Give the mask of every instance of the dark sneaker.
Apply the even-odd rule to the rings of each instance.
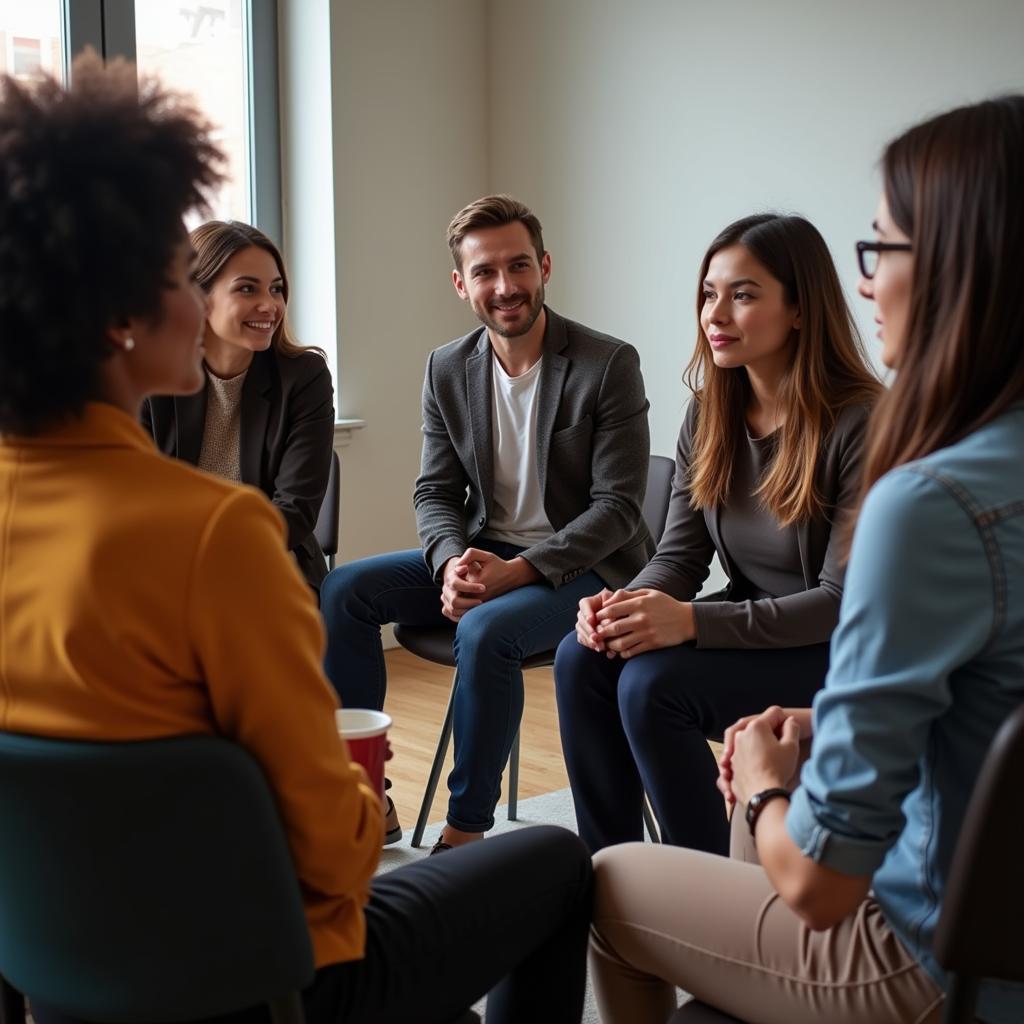
[[[396,809],[390,796],[386,796],[386,807],[385,828],[384,845],[387,846],[398,842],[402,839],[403,833],[398,818]]]
[[[433,856],[450,850],[454,847],[449,844],[440,839],[439,839],[431,849],[429,856]]]

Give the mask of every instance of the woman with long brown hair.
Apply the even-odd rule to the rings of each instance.
[[[190,240],[196,254],[195,279],[207,296],[208,305],[204,337],[205,386],[195,395],[150,397],[143,406],[143,423],[163,452],[231,480],[250,484],[262,490],[283,515],[288,529],[287,543],[308,583],[317,590],[326,573],[325,559],[313,532],[328,480],[333,439],[334,412],[331,374],[321,349],[298,346],[291,335],[286,315],[290,285],[281,252],[266,234],[241,222],[210,221],[191,231]]]
[[[773,708],[735,723],[727,732],[718,785],[736,808],[735,852],[758,865],[680,850],[622,846],[595,859],[598,882],[592,960],[603,1021],[660,1024],[675,1005],[675,985],[752,1024],[830,1021],[840,1024],[932,1024],[940,1019],[947,977],[932,953],[935,930],[964,813],[989,745],[1007,716],[1024,701],[1024,310],[1017,281],[1024,254],[1024,95],[952,110],[909,130],[890,144],[883,157],[883,192],[874,223],[876,238],[858,243],[862,295],[873,302],[885,361],[898,375],[873,415],[843,603],[827,681],[810,711]],[[975,1016],[991,1024],[1024,1020],[1024,985],[982,981]],[[813,735],[811,755],[793,789],[799,742]]]
[[[718,770],[705,737],[720,738],[729,723],[772,702],[806,704],[826,678],[829,638],[837,620],[843,581],[836,521],[855,500],[865,422],[881,386],[867,365],[827,245],[813,225],[801,217],[764,214],[731,223],[711,244],[701,264],[697,294],[698,338],[686,379],[694,395],[680,433],[673,488],[664,536],[652,561],[626,588],[582,600],[576,630],[560,645],[555,670],[562,739],[581,835],[592,850],[641,837],[642,792],[649,794],[666,843],[725,853],[729,826],[714,783]],[[726,591],[695,601],[716,553],[730,581]]]

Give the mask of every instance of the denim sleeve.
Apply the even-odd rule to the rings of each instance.
[[[993,576],[971,506],[953,482],[914,465],[889,473],[874,486],[864,503],[854,539],[837,630],[832,638],[830,671],[824,689],[815,697],[813,748],[787,815],[787,828],[792,839],[812,860],[854,877],[874,874],[904,827],[903,801],[918,783],[933,723],[951,704],[950,674],[984,648],[994,626]]]

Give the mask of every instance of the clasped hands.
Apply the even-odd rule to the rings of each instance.
[[[519,556],[509,560],[502,559],[494,553],[470,547],[460,556],[450,558],[444,567],[441,597],[442,613],[455,623],[470,609],[509,591],[541,579],[540,573],[525,559]]]
[[[604,591],[580,601],[575,634],[580,644],[592,650],[605,653],[610,659],[616,656],[628,658],[647,651],[681,644],[694,639],[696,635],[692,603],[679,601],[660,591],[649,589]]]
[[[760,714],[743,717],[725,731],[722,752],[719,759],[719,776],[716,783],[730,808],[738,801],[745,804],[753,794],[772,788],[789,786],[795,774],[799,759],[800,741],[810,739],[812,732],[812,713],[810,708],[783,708],[773,705]]]

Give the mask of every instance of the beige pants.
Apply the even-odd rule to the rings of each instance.
[[[869,896],[855,913],[827,932],[811,932],[777,895],[758,863],[744,823],[733,829],[732,859],[661,845],[629,844],[606,849],[595,855],[596,901],[589,962],[602,1022],[612,1024],[663,1024],[676,1007],[676,985],[704,1002],[753,1024],[932,1024],[940,1019],[942,992],[894,936],[875,901]]]

